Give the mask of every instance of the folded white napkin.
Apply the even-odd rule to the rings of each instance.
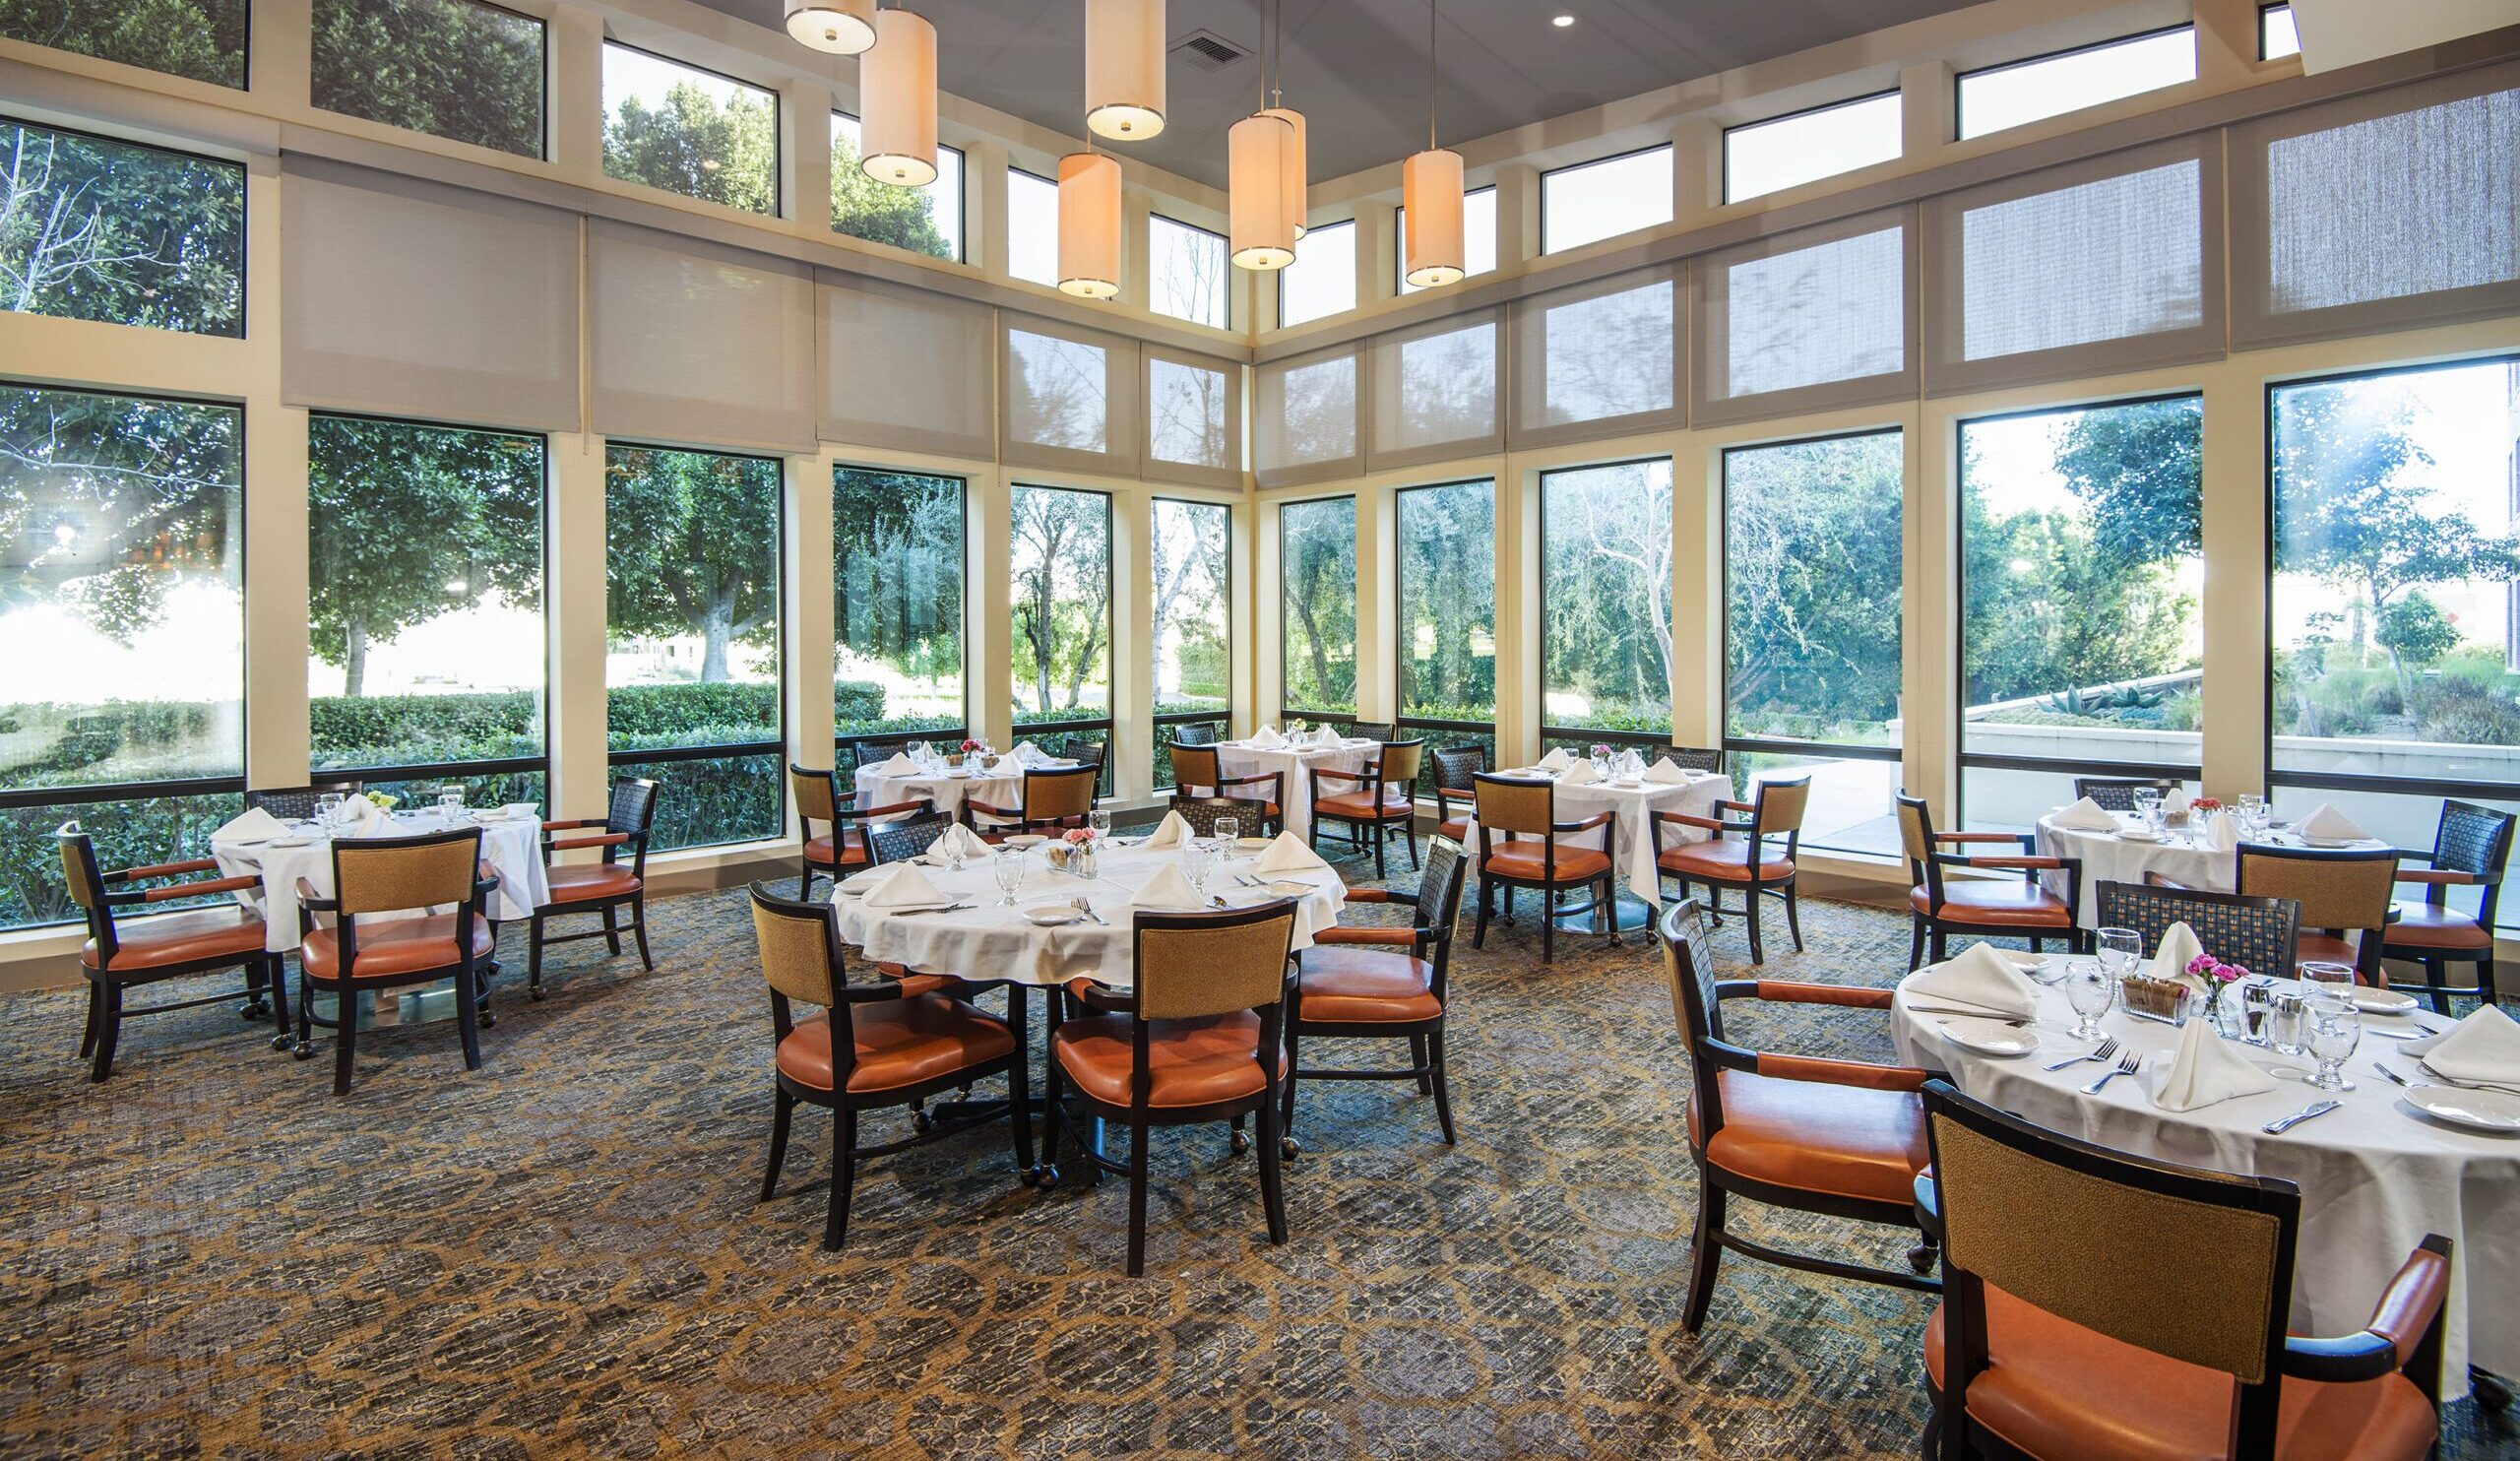
[[[345,798],[341,811],[342,820],[356,834],[387,823],[389,819],[387,812],[362,794],[351,794]]]
[[[1009,757],[1020,766],[1035,766],[1047,759],[1046,754],[1033,741],[1026,739],[1016,743],[1008,753]]]
[[[486,821],[537,820],[538,803],[530,802],[504,804],[481,814],[480,819]]]
[[[214,831],[211,838],[212,843],[228,842],[244,843],[265,841],[284,834],[286,829],[281,820],[259,806],[254,806]]]
[[[1257,874],[1272,875],[1326,870],[1329,865],[1309,849],[1303,841],[1291,832],[1282,832],[1259,857],[1252,866]]]
[[[2337,840],[2361,840],[2367,836],[2363,829],[2329,804],[2322,802],[2309,814],[2300,820],[2297,829],[2301,836]]]
[[[1192,836],[1189,824],[1175,811],[1167,811],[1144,846],[1151,850],[1169,850],[1184,846]]]
[[[1175,866],[1166,865],[1140,889],[1131,900],[1132,906],[1154,910],[1190,910],[1202,907],[1202,903],[1182,871]]]
[[[2236,818],[2230,812],[2217,810],[2209,820],[2206,833],[2206,843],[2212,851],[2227,853],[2236,851],[2239,840]]]
[[[1538,763],[1539,767],[1553,773],[1565,771],[1572,763],[1572,759],[1562,747],[1551,750]]]
[[[866,907],[881,910],[938,905],[952,902],[913,864],[903,863],[897,865],[891,874],[866,894],[864,900]]]
[[[2420,1056],[2425,1067],[2453,1082],[2520,1093],[2520,1024],[2495,1006],[2482,1006],[2446,1033],[2422,1040],[2407,1042],[2402,1047],[2408,1053]]]
[[[2189,1019],[2182,1029],[2175,1048],[2153,1097],[2156,1107],[2176,1112],[2189,1112],[2230,1099],[2274,1090],[2274,1080],[2220,1038],[2205,1019]]]
[[[1647,781],[1660,785],[1685,785],[1690,775],[1668,757],[1661,757],[1644,774]]]
[[[897,752],[873,768],[880,775],[902,777],[916,775],[919,771],[918,765],[905,753]]]
[[[2009,1019],[2029,1019],[2036,1010],[2036,988],[2018,968],[1992,946],[1981,942],[1942,964],[1930,966],[1905,982],[1911,996],[1938,1005]]]
[[[2051,818],[2051,825],[2059,828],[2100,832],[2115,832],[2119,825],[2115,817],[2090,796],[2084,796]]]
[[[2190,799],[2183,787],[2173,789],[2166,793],[2163,798],[2163,807],[2166,815],[2174,816],[2185,813],[2190,808]]]
[[[1600,779],[1600,774],[1590,760],[1579,760],[1572,763],[1560,776],[1561,785],[1572,787],[1591,783]]]
[[[1285,744],[1285,738],[1273,726],[1265,725],[1250,737],[1249,744],[1254,747],[1264,749],[1277,749]]]
[[[2175,921],[2166,929],[2154,955],[2149,971],[2150,977],[2157,980],[2175,980],[2200,994],[2204,992],[2205,982],[2202,977],[2186,974],[2187,965],[2203,951],[2200,939],[2185,921]]]
[[[969,858],[991,857],[992,849],[967,827],[958,824],[951,828],[934,843],[934,850],[941,854]]]

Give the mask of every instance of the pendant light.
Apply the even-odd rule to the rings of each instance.
[[[927,186],[937,178],[937,33],[930,22],[898,6],[875,15],[877,43],[861,62],[863,172],[878,183],[909,188]]]
[[[868,50],[876,41],[874,17],[877,0],[785,0],[787,28],[792,39],[811,48],[833,54],[856,54]]]
[[[1296,213],[1290,208],[1286,184],[1290,158],[1297,146],[1297,134],[1285,116],[1268,110],[1267,67],[1263,65],[1262,109],[1236,123],[1228,130],[1228,222],[1230,262],[1247,271],[1275,271],[1293,262]]]
[[[1429,1],[1429,149],[1410,157],[1404,164],[1404,200],[1406,208],[1405,279],[1412,286],[1421,288],[1452,285],[1466,277],[1466,253],[1463,210],[1464,164],[1460,154],[1436,147],[1436,3]]]
[[[1298,241],[1307,233],[1308,186],[1307,124],[1302,112],[1283,106],[1281,90],[1284,30],[1282,0],[1270,0],[1276,13],[1270,66],[1270,103],[1257,115],[1283,118],[1292,129],[1292,143],[1287,154],[1283,188],[1288,198],[1285,206],[1292,221],[1292,237]]]
[[[1166,100],[1165,52],[1166,0],[1087,0],[1087,126],[1096,135],[1118,141],[1138,141],[1153,138],[1164,130]]]
[[[1058,227],[1058,287],[1062,292],[1087,298],[1109,299],[1119,290],[1121,244],[1121,168],[1113,158],[1091,153],[1075,153],[1060,159],[1057,180]]]

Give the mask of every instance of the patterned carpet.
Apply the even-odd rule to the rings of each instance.
[[[1545,970],[1530,919],[1458,962],[1452,1057],[1461,1145],[1439,1143],[1431,1104],[1403,1083],[1307,1086],[1298,1124],[1309,1153],[1289,1172],[1290,1244],[1265,1243],[1252,1159],[1230,1157],[1219,1128],[1158,1135],[1146,1280],[1124,1279],[1125,1182],[1037,1192],[1017,1184],[1000,1125],[863,1167],[845,1253],[820,1252],[829,1118],[803,1109],[780,1199],[755,1204],[771,1111],[768,1015],[740,892],[666,899],[653,909],[658,974],[581,943],[554,954],[549,1001],[501,1000],[480,1073],[464,1072],[451,1024],[364,1040],[354,1096],[330,1096],[330,1052],[301,1065],[219,1006],[129,1026],[114,1080],[94,1088],[74,1060],[82,996],[44,993],[0,1006],[0,1455],[1120,1457],[1885,1457],[1913,1455],[1923,1409],[1916,1377],[1922,1300],[1730,1259],[1702,1338],[1678,1328],[1694,1196],[1678,1130],[1685,1081],[1659,970],[1641,938],[1565,937]],[[1904,921],[1866,908],[1810,901],[1807,955],[1770,950],[1776,976],[1880,984],[1904,962]],[[1886,1055],[1878,1017],[1844,1011],[1768,1017],[1760,1043],[1816,1053]],[[1896,1240],[1741,1205],[1751,1235],[1894,1261]],[[2511,1422],[2459,1407],[2447,1456],[2513,1455]]]

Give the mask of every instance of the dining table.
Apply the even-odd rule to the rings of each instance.
[[[1503,771],[1498,775],[1553,780],[1554,819],[1560,822],[1583,821],[1606,809],[1614,815],[1609,826],[1554,838],[1558,845],[1609,852],[1620,884],[1650,909],[1660,907],[1662,892],[1654,846],[1653,813],[1669,811],[1713,818],[1720,802],[1732,796],[1732,780],[1722,773],[1684,772],[1685,781],[1661,783],[1640,775],[1570,782],[1566,773],[1536,767]],[[1712,834],[1703,829],[1668,825],[1662,834],[1666,844],[1707,840]],[[1478,855],[1479,826],[1474,812],[1465,831],[1464,846],[1474,859]]]
[[[1310,772],[1316,769],[1349,772],[1362,771],[1376,756],[1381,742],[1364,737],[1343,737],[1332,743],[1302,742],[1283,738],[1273,743],[1228,740],[1216,743],[1220,775],[1228,779],[1273,773],[1280,777],[1279,802],[1284,829],[1307,840],[1312,821]],[[1326,794],[1342,794],[1358,791],[1357,783],[1335,781],[1326,785]]]
[[[481,811],[458,810],[451,813],[433,805],[387,813],[364,823],[328,828],[311,821],[286,822],[278,837],[222,840],[214,838],[211,851],[222,877],[257,876],[260,886],[237,891],[238,902],[263,917],[268,951],[281,954],[297,948],[301,932],[297,881],[302,877],[327,899],[334,893],[333,846],[336,839],[410,837],[464,827],[479,827],[482,858],[499,879],[482,913],[494,921],[524,920],[550,897],[540,842],[541,824],[533,805],[521,804]],[[379,920],[423,916],[417,909],[407,915],[366,915]]]
[[[2107,1066],[2088,1057],[2096,1047],[2069,1035],[2075,1021],[2060,985],[2037,985],[2035,1013],[2023,1031],[2037,1043],[2026,1055],[1993,1054],[1961,1043],[1988,1032],[1910,991],[1921,973],[1904,980],[1894,995],[1891,1032],[1903,1063],[1943,1071],[1969,1095],[2066,1135],[2145,1158],[2295,1182],[2303,1196],[2290,1322],[2295,1332],[2334,1337],[2359,1330],[2407,1255],[2430,1233],[2448,1237],[2456,1247],[2444,1313],[2443,1399],[2466,1394],[2471,1364],[2501,1376],[2520,1375],[2520,1134],[2468,1129],[2419,1110],[2383,1069],[2420,1082],[2426,1078],[2396,1038],[2448,1028],[2446,1019],[2425,1010],[2363,1015],[2363,1037],[2343,1069],[2354,1089],[2331,1093],[2304,1084],[2314,1062],[2238,1040],[2228,1043],[2272,1079],[2273,1089],[2183,1112],[2165,1111],[2154,1103],[2183,1030],[2113,1007],[2099,1023],[2121,1047]],[[2266,1124],[2333,1097],[2337,1108],[2270,1135]],[[2087,1090],[2129,1049],[2142,1057],[2137,1070]]]
[[[2152,830],[2139,814],[2110,812],[2117,827],[2108,831],[2058,825],[2063,808],[2038,819],[2033,834],[2040,856],[2080,859],[2081,881],[2078,921],[2083,927],[2097,927],[2098,885],[2106,880],[2141,884],[2151,872],[2187,887],[2225,893],[2236,891],[2236,850],[2213,847],[2204,817],[2192,816],[2184,823]],[[2277,824],[2250,841],[2288,847],[2311,847],[2288,824]],[[2316,847],[2365,850],[2386,846],[2381,840],[2367,839],[2321,841]],[[2049,870],[2041,875],[2050,894],[2064,898],[2063,871]]]
[[[913,770],[892,770],[880,762],[858,767],[854,772],[855,807],[861,810],[902,804],[924,799],[949,816],[956,816],[967,798],[975,796],[985,805],[1014,806],[1021,801],[1024,767],[1015,756],[998,756],[993,767],[980,767],[975,757],[967,757],[964,765]],[[1039,769],[1057,769],[1074,766],[1072,761],[1046,759],[1036,764]]]

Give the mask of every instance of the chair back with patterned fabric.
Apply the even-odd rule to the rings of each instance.
[[[913,738],[860,739],[853,744],[854,767],[859,768],[882,763],[897,754],[906,754],[913,742]]]
[[[357,780],[339,780],[299,787],[249,790],[243,794],[247,808],[259,807],[274,816],[285,819],[310,820],[315,816],[319,797],[330,793],[346,795],[364,791],[364,782]]]
[[[1167,748],[1174,784],[1177,789],[1195,788],[1212,793],[1218,786],[1221,775],[1219,768],[1219,754],[1212,746],[1192,744],[1176,741]]]
[[[1172,744],[1179,745],[1206,746],[1214,745],[1218,739],[1217,728],[1211,723],[1185,723],[1172,728],[1173,731]]]
[[[2300,1188],[2285,1179],[2231,1175],[2138,1158],[2033,1125],[1934,1080],[1923,1088],[1945,1272],[1943,1393],[1961,1397],[1985,1365],[1984,1290],[1988,1286],[2066,1322],[2158,1355],[2229,1375],[2237,1383],[2235,1456],[2272,1456],[2300,1212]],[[2030,1371],[2019,1382],[2037,1388],[2043,1379]],[[2148,1397],[2129,1394],[2124,1403],[2141,1407]]]
[[[1475,815],[1483,841],[1490,834],[1520,834],[1547,839],[1553,834],[1553,781],[1544,778],[1511,777],[1479,772],[1474,779]]]
[[[655,779],[622,777],[614,781],[605,821],[606,834],[620,834],[630,839],[625,845],[606,846],[602,851],[603,861],[614,862],[622,846],[630,849],[634,872],[643,879],[645,860],[654,827],[661,787]]]
[[[2289,899],[2298,904],[2300,925],[2337,932],[2383,930],[2389,917],[2400,856],[2396,849],[2303,849],[2244,843],[2236,851],[2236,888],[2243,895]],[[2362,938],[2357,964],[2368,974],[2377,968],[2380,937]]]
[[[1729,1044],[1724,1033],[1716,969],[1699,900],[1691,896],[1669,906],[1656,926],[1663,950],[1668,989],[1691,1072],[1690,1100],[1699,1117],[1692,1144],[1702,1149],[1724,1122],[1719,1072],[1724,1055],[1754,1061],[1754,1053]]]
[[[1215,837],[1220,818],[1234,819],[1237,825],[1237,836],[1251,836],[1258,824],[1253,802],[1244,798],[1176,794],[1169,803],[1169,809],[1180,816],[1198,837]]]
[[[1374,723],[1354,721],[1347,729],[1347,733],[1355,737],[1381,742],[1388,742],[1397,739],[1397,723]]]
[[[1025,771],[1023,794],[1023,816],[1028,823],[1070,822],[1083,826],[1083,818],[1093,810],[1100,768],[1091,764],[1072,768]]]
[[[1426,743],[1422,738],[1385,743],[1379,747],[1372,768],[1383,799],[1388,799],[1391,789],[1403,789],[1414,800],[1417,781],[1422,769]]]
[[[1137,1021],[1190,1019],[1275,1007],[1281,1002],[1287,981],[1297,908],[1292,900],[1278,900],[1247,908],[1216,913],[1135,913],[1132,921]],[[1261,1049],[1275,1049],[1274,1042],[1263,1042]]]
[[[481,829],[471,827],[403,838],[344,838],[332,842],[336,903],[344,920],[368,914],[425,909],[437,905],[466,905],[465,912],[471,914],[480,865]]]
[[[2171,924],[2185,921],[2196,935],[2204,952],[2223,962],[2244,966],[2254,973],[2289,979],[2294,968],[2300,914],[2299,903],[2287,898],[2253,896],[2104,880],[2098,886],[2097,926],[2130,928],[2138,933],[2145,951],[2156,949]]]
[[[55,833],[63,867],[65,884],[75,905],[83,911],[90,934],[96,944],[97,968],[107,968],[118,946],[110,901],[92,838],[75,818],[62,824]]]
[[[1474,745],[1461,747],[1434,748],[1431,753],[1435,769],[1436,786],[1441,791],[1467,794],[1473,793],[1477,775],[1486,770],[1485,750],[1482,746]]]
[[[791,763],[788,769],[790,787],[801,820],[807,824],[803,830],[807,839],[813,835],[812,823],[835,824],[840,820],[839,801],[841,797],[836,771],[813,769]]]
[[[2460,872],[2484,879],[2501,872],[2508,863],[2520,818],[2502,810],[2459,800],[2444,800],[2429,865],[2438,870]],[[2484,883],[2476,922],[2481,929],[2494,928],[2500,884],[2498,879]],[[2447,885],[2433,884],[2426,888],[2426,900],[2439,906],[2446,902]]]
[[[1430,837],[1415,900],[1415,924],[1429,931],[1433,941],[1431,990],[1439,1000],[1447,998],[1449,959],[1454,928],[1458,919],[1468,872],[1468,859],[1462,845],[1442,835]]]
[[[1702,748],[1682,746],[1674,743],[1662,753],[1682,769],[1713,773],[1722,772],[1725,768],[1726,752],[1721,748]]]
[[[2116,812],[2132,812],[2135,808],[2135,793],[2144,790],[2158,791],[2166,794],[2182,787],[2183,783],[2177,779],[2077,778],[2073,784],[2077,797],[2088,797],[2104,809]]]
[[[907,861],[925,853],[956,824],[953,816],[929,804],[926,810],[907,816],[863,825],[870,866]]]

